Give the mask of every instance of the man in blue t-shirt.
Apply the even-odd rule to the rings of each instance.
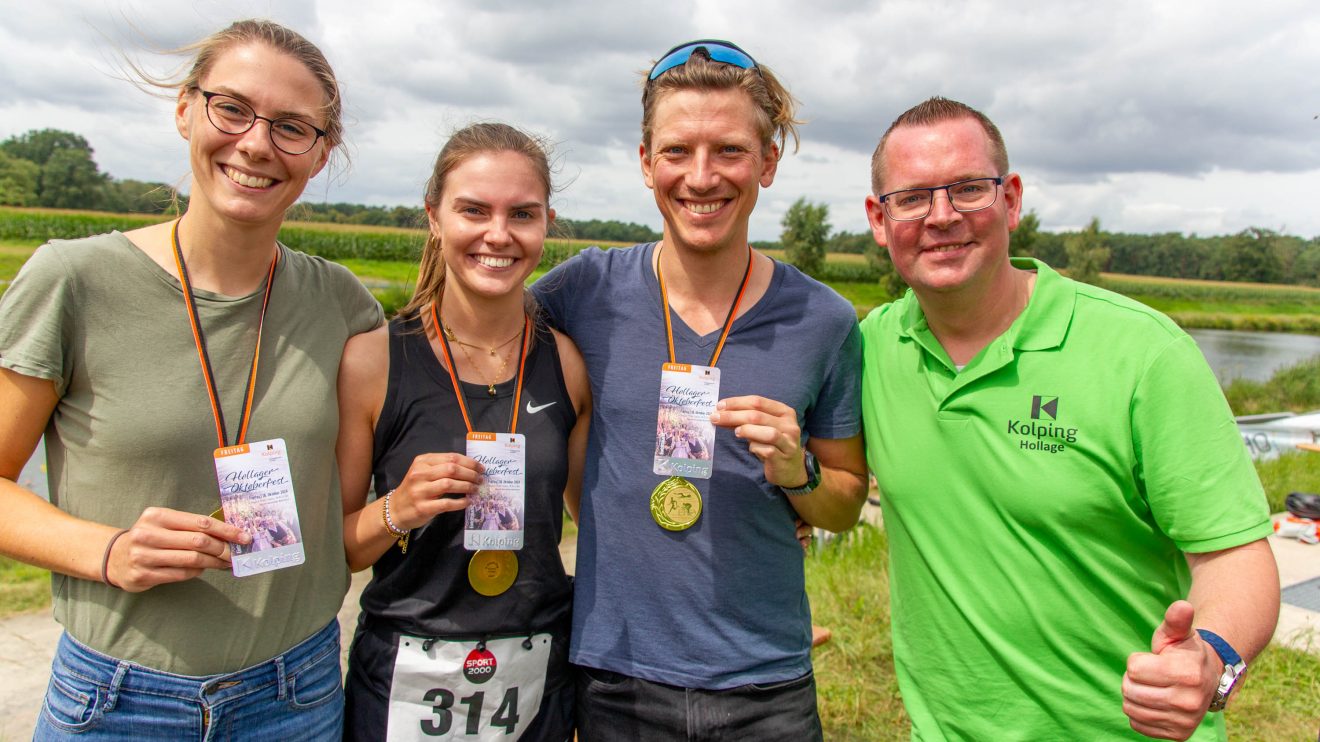
[[[811,624],[793,516],[835,532],[854,526],[865,498],[866,476],[860,433],[860,345],[853,308],[829,288],[749,248],[748,223],[760,188],[771,186],[783,144],[796,133],[792,98],[768,69],[728,42],[702,41],[677,47],[658,61],[644,84],[641,156],[642,173],[664,218],[663,242],[610,250],[589,249],[539,280],[533,291],[553,320],[578,343],[588,367],[594,402],[581,509],[571,660],[581,668],[577,708],[581,739],[666,739],[737,734],[740,738],[799,740],[821,739],[810,660]],[[713,376],[719,381],[714,414],[694,414]]]

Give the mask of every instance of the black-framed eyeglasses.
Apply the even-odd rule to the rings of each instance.
[[[999,187],[1003,182],[1002,176],[969,179],[937,187],[908,189],[889,193],[879,196],[879,200],[883,205],[886,216],[895,221],[914,221],[924,219],[930,214],[936,192],[943,191],[947,194],[952,208],[961,213],[974,212],[988,208],[996,203]]]
[[[693,54],[700,50],[706,58],[712,61],[728,64],[744,69],[759,71],[757,64],[751,56],[732,42],[715,39],[704,39],[684,43],[674,47],[663,55],[653,66],[648,75],[648,82],[653,81],[668,70],[686,64]]]
[[[289,117],[269,118],[256,114],[250,105],[239,99],[228,95],[202,90],[201,94],[205,99],[207,117],[214,127],[224,133],[234,135],[246,133],[258,120],[267,121],[270,140],[275,147],[289,155],[301,155],[311,150],[319,138],[326,136],[327,132],[299,118]]]

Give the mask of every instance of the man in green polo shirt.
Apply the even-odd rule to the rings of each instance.
[[[1272,530],[1263,493],[1216,380],[1192,340],[1165,316],[1118,295],[1064,278],[1039,261],[1008,258],[1009,235],[1019,222],[1023,181],[1010,171],[1003,139],[990,119],[963,104],[935,97],[902,114],[883,136],[872,160],[873,193],[865,200],[873,234],[913,291],[864,319],[864,426],[869,464],[879,484],[890,543],[892,620],[898,681],[917,739],[1031,739],[1224,738],[1221,709],[1243,668],[1270,639],[1279,607],[1278,575],[1265,536]]]

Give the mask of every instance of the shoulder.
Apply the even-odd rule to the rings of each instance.
[[[301,278],[323,281],[332,284],[357,284],[360,288],[360,282],[352,272],[342,265],[319,256],[310,255],[281,244],[281,258],[286,264],[288,270],[296,274]]]
[[[53,301],[76,302],[85,297],[87,287],[100,284],[117,285],[122,283],[125,275],[132,274],[140,263],[150,260],[132,245],[122,234],[116,232],[78,239],[50,241],[37,248],[23,264],[18,273],[3,295],[7,304],[23,301],[48,305]]]
[[[1166,315],[1133,299],[1093,285],[1073,281],[1077,294],[1076,317],[1080,320],[1090,322],[1118,323],[1128,329],[1153,333],[1169,339],[1177,339],[1187,334]]]
[[[552,330],[566,387],[569,391],[574,404],[580,414],[584,402],[590,394],[587,370],[584,358],[574,342],[565,334],[556,330]]]
[[[874,308],[860,322],[861,330],[864,336],[876,333],[880,333],[898,328],[900,319],[907,313],[910,302],[915,301],[910,289],[904,295],[892,301]]]
[[[63,270],[76,270],[86,267],[105,268],[106,264],[132,259],[134,246],[122,233],[112,232],[76,239],[49,241],[37,249],[25,264],[25,268],[32,266],[34,270],[46,271],[58,269]]]
[[[851,303],[830,286],[804,273],[795,266],[775,259],[775,269],[781,276],[778,302],[791,303],[799,311],[810,314],[813,322],[822,322],[835,326],[850,328],[857,324],[857,311]]]
[[[603,248],[596,246],[587,247],[554,268],[539,280],[535,285],[538,290],[553,290],[559,287],[558,282],[570,276],[578,278],[610,273],[634,267],[649,256],[649,248],[655,243],[645,243],[628,247],[612,248]]]
[[[339,263],[291,249],[281,243],[281,261],[285,264],[286,280],[291,280],[295,290],[304,298],[322,307],[333,306],[340,308],[342,314],[357,332],[381,326],[384,316],[379,304],[358,278],[348,269]]]
[[[354,335],[346,341],[340,366],[340,380],[341,386],[353,387],[359,385],[369,385],[384,382],[388,377],[390,356],[389,349],[389,325],[383,325],[374,329]]]

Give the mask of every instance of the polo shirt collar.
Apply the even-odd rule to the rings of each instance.
[[[1012,267],[1036,272],[1036,281],[1026,309],[1003,334],[989,345],[969,366],[981,367],[978,373],[964,375],[966,381],[994,370],[1011,360],[1012,354],[1007,352],[1008,348],[1018,351],[1047,350],[1061,345],[1071,322],[1076,299],[1076,285],[1042,262],[1033,258],[1011,258]],[[928,323],[915,294],[909,289],[902,301],[904,305],[897,333],[915,342],[952,371],[953,365],[946,352],[929,330]],[[988,352],[995,353],[996,359],[983,358]]]
[[[1063,342],[1072,318],[1076,300],[1076,284],[1065,279],[1043,262],[1032,258],[1011,258],[1014,268],[1035,271],[1036,281],[1027,307],[1005,334],[1015,350],[1044,350],[1058,347]]]

